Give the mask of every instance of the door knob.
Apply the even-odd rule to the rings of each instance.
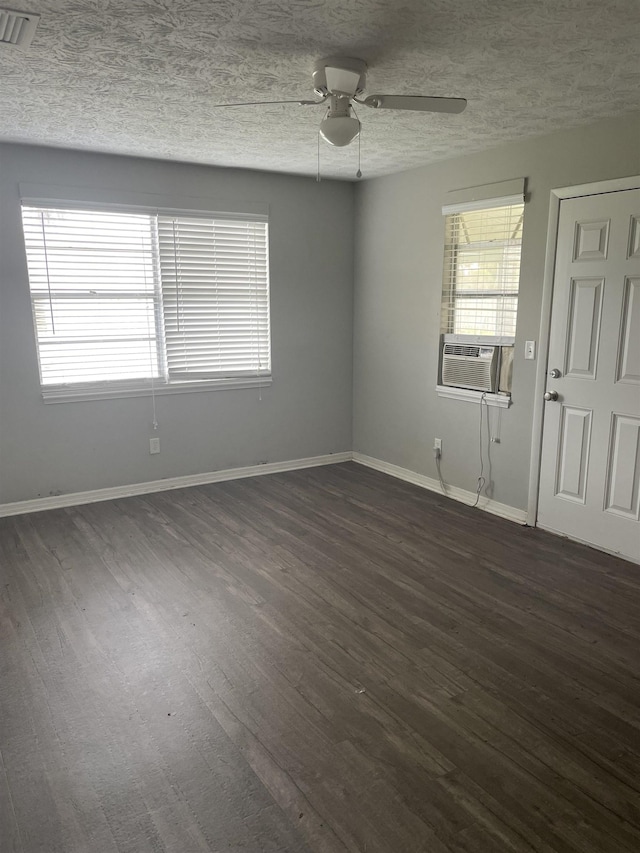
[[[560,370],[556,368],[554,368],[549,372],[549,376],[554,379],[556,379],[560,378],[562,374]]]
[[[558,392],[554,390],[555,391],[546,391],[544,394],[544,400],[547,401],[557,401],[558,399]]]

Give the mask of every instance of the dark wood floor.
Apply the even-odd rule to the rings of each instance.
[[[258,853],[416,853],[530,851],[625,853],[640,850],[640,567],[482,513],[350,463],[0,520],[0,850],[4,853],[195,853],[199,851]]]

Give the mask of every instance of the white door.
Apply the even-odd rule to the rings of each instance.
[[[538,525],[640,562],[640,190],[629,190],[563,200],[560,206],[545,404],[538,516]]]

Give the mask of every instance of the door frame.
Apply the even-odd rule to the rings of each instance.
[[[555,266],[557,239],[561,201],[567,199],[615,192],[640,188],[640,175],[626,177],[598,182],[552,189],[550,195],[541,313],[535,386],[527,516],[527,525],[536,526],[537,520],[542,448],[542,438],[544,413],[543,396],[546,388]]]

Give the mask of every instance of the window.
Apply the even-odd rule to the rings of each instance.
[[[42,387],[45,398],[134,392],[151,388],[182,389],[204,385],[228,386],[262,383],[270,376],[269,286],[268,273],[268,226],[265,217],[248,218],[99,209],[78,209],[23,204],[23,223]]]
[[[523,214],[524,208],[521,197],[514,203],[505,203],[509,199],[471,203],[467,209],[445,209],[445,247],[442,310],[442,332],[448,334],[510,338],[515,336],[517,311]]]

